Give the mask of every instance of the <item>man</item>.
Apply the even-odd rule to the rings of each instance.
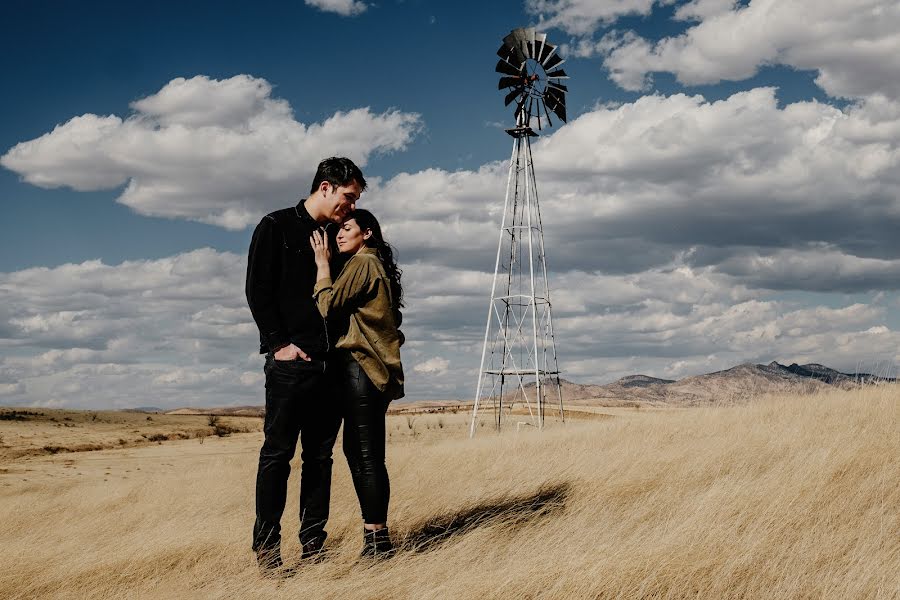
[[[260,332],[260,353],[265,354],[266,404],[264,428],[265,440],[260,452],[256,485],[256,514],[252,547],[263,571],[279,571],[282,567],[280,548],[280,520],[285,507],[290,464],[299,435],[301,445],[300,536],[304,558],[320,553],[327,534],[324,529],[329,511],[333,446],[340,426],[340,417],[328,383],[327,355],[331,347],[326,323],[319,313],[313,297],[316,274],[314,254],[309,241],[313,231],[323,230],[331,223],[340,224],[353,209],[367,183],[360,170],[350,159],[331,157],[320,162],[309,197],[295,206],[274,212],[264,217],[254,231],[250,245],[245,293],[253,316]]]

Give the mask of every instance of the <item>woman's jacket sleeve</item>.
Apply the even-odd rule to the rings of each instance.
[[[369,292],[374,282],[372,260],[379,260],[365,255],[356,255],[345,265],[338,277],[334,282],[329,278],[323,278],[318,280],[315,285],[313,295],[316,301],[319,312],[323,317],[327,317],[329,312],[342,309],[353,303]]]

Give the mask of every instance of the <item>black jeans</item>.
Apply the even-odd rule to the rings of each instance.
[[[351,356],[335,365],[341,393],[341,404],[344,421],[343,450],[346,457],[359,501],[364,522],[372,524],[386,523],[390,493],[390,486],[385,461],[385,413],[390,401],[374,386],[364,371]]]
[[[280,522],[285,507],[290,466],[299,435],[301,446],[300,517],[300,543],[324,539],[327,535],[324,529],[329,513],[333,447],[340,427],[340,416],[331,373],[326,371],[326,362],[321,360],[275,361],[271,353],[266,358],[264,370],[266,378],[266,408],[264,426],[265,440],[260,452],[256,486],[256,517],[253,534],[253,550],[280,546]]]

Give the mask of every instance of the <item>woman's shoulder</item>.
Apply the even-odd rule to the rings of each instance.
[[[368,248],[364,248],[364,249],[358,252],[353,256],[352,260],[364,260],[369,261],[373,260],[380,263],[380,259],[376,251]]]
[[[383,270],[383,265],[381,260],[376,251],[367,248],[355,254],[351,260],[359,261],[356,263],[362,265],[364,264],[369,267],[379,270]]]
[[[353,255],[345,265],[344,270],[359,271],[375,276],[384,275],[384,269],[380,259],[376,252],[368,252],[364,250]]]
[[[357,268],[363,268],[375,265],[376,263],[380,264],[380,261],[377,255],[366,252],[357,252],[345,263],[349,266],[352,265]]]

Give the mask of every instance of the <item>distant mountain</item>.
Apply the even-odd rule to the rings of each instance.
[[[657,378],[645,375],[638,374],[624,377],[616,381],[615,383],[624,387],[646,387],[655,384],[663,384],[674,383],[675,380]]]
[[[684,378],[669,386],[666,401],[670,403],[690,405],[714,403],[725,404],[740,402],[756,396],[781,393],[793,394],[800,393],[811,393],[829,388],[828,384],[812,378],[808,378],[791,372],[783,368],[749,363],[745,363],[728,369],[707,374]]]
[[[858,373],[850,374],[841,372],[823,365],[814,363],[802,365],[793,362],[790,366],[786,366],[774,361],[767,366],[784,369],[799,376],[817,379],[826,383],[832,384],[847,383],[869,383],[877,381],[895,382],[896,378],[879,377],[869,373]]]
[[[598,405],[612,406],[645,405],[679,405],[726,404],[742,402],[753,397],[769,394],[794,394],[811,393],[835,386],[844,387],[877,381],[894,382],[893,378],[877,378],[869,374],[847,374],[820,364],[799,365],[795,363],[787,366],[774,361],[767,365],[747,363],[724,370],[706,374],[688,377],[675,381],[642,375],[627,376],[604,386],[582,386],[568,382],[562,388],[564,402],[575,405]],[[576,394],[566,394],[569,389],[577,390]]]
[[[121,412],[129,412],[152,413],[161,413],[165,412],[165,409],[157,407],[135,407],[137,408],[121,409]]]

